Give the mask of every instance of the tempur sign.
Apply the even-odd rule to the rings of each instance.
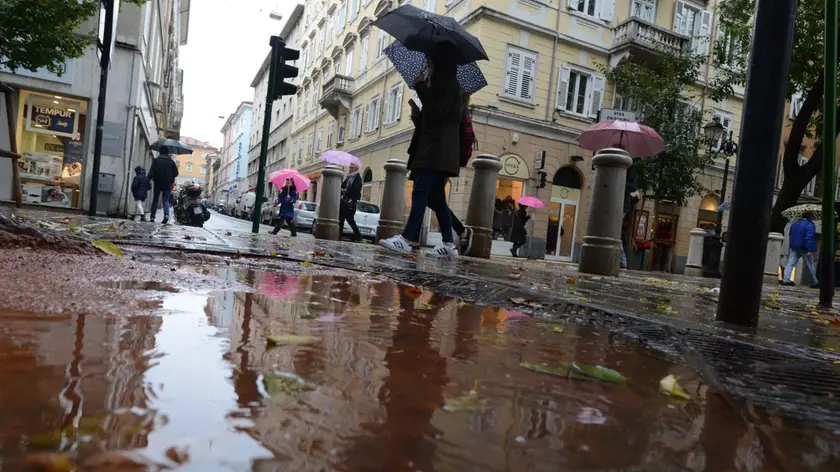
[[[50,106],[42,104],[45,100],[40,97],[31,95],[28,104],[28,109],[27,130],[35,132],[59,136],[72,137],[76,136],[77,131],[79,103],[62,100],[52,100],[58,105]]]

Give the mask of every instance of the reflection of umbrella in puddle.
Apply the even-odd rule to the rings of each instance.
[[[284,275],[267,273],[263,277],[262,281],[258,286],[259,291],[263,293],[273,300],[284,301],[289,301],[293,300],[297,297],[298,293],[297,277]]]

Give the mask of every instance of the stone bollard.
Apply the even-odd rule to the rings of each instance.
[[[688,253],[684,273],[685,276],[702,277],[702,260],[704,245],[704,239],[706,235],[706,231],[700,228],[695,228],[690,231],[690,239]]]
[[[398,159],[389,159],[384,167],[386,172],[384,188],[381,203],[380,217],[376,235],[376,241],[389,238],[401,233],[405,224],[403,219],[405,208],[405,190],[408,170],[406,166],[406,162]]]
[[[341,168],[332,165],[328,165],[321,171],[322,179],[320,191],[320,201],[317,211],[317,220],[313,230],[313,234],[316,239],[332,240],[336,241],[340,239],[341,232],[338,219],[340,207],[341,185],[344,174]]]
[[[580,272],[614,276],[618,274],[620,266],[621,248],[620,238],[626,176],[627,170],[632,164],[632,160],[624,150],[609,148],[597,152],[593,159],[595,173],[588,219],[586,235],[581,249],[579,267]]]
[[[489,258],[491,253],[492,245],[492,225],[494,213],[494,206],[498,173],[502,166],[500,159],[492,155],[480,154],[471,161],[474,171],[465,225],[473,230],[473,241],[470,251],[465,254],[470,257]]]
[[[774,285],[778,284],[779,277],[778,274],[782,247],[784,239],[784,235],[776,232],[771,232],[768,236],[768,243],[765,258],[765,262],[764,275],[763,279],[765,284],[770,284]]]

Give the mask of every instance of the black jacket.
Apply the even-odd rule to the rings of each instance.
[[[152,161],[152,163],[148,175],[149,180],[154,182],[156,188],[160,188],[171,187],[174,183],[176,178],[179,174],[178,166],[172,158],[168,155],[162,155]]]
[[[349,184],[347,178],[342,182],[343,196],[344,198],[355,202],[360,200],[362,191],[363,184],[361,175],[357,173]]]
[[[134,199],[142,201],[146,200],[148,192],[150,188],[150,182],[145,173],[145,169],[138,167],[135,171],[136,174],[132,181],[131,189]]]
[[[463,92],[454,74],[450,76],[432,77],[430,87],[424,82],[417,83],[415,90],[422,104],[419,120],[420,124],[410,146],[410,156],[409,171],[432,170],[439,171],[450,177],[458,176],[460,168],[460,127],[463,105]]]
[[[527,233],[525,225],[530,218],[527,214],[526,210],[520,209],[514,212],[513,221],[513,226],[510,238],[511,242],[516,242],[523,243],[526,241]]]
[[[632,200],[631,193],[635,192],[638,188],[638,182],[637,171],[635,163],[627,169],[625,186],[624,197],[623,215],[627,215],[629,212],[632,205]]]

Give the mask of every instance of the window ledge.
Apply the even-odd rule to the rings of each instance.
[[[537,105],[531,102],[525,100],[513,98],[505,96],[499,96],[499,101],[519,106],[531,109],[536,109]]]
[[[377,128],[369,131],[366,131],[363,133],[365,136],[374,134],[378,131],[379,127],[377,125]]]
[[[601,27],[609,24],[609,21],[602,19],[598,17],[594,17],[578,11],[567,7],[565,11],[568,14],[590,24],[590,25],[595,26]]]
[[[570,112],[557,108],[555,108],[555,112],[560,116],[566,118],[572,119],[578,121],[589,124],[593,123],[595,119],[574,113]]]
[[[392,128],[398,125],[400,121],[399,119],[398,119],[393,122],[383,124],[383,128],[387,129]]]

